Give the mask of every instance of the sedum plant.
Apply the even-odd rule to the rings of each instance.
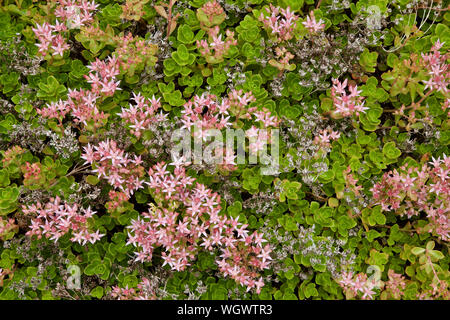
[[[449,100],[449,15],[446,1],[328,0],[248,0],[140,0],[112,1],[59,0],[53,1],[5,1],[0,9],[0,299],[98,299],[333,300],[449,300],[449,145],[450,141]]]

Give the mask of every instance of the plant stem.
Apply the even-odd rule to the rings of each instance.
[[[166,37],[167,41],[169,39],[170,31],[172,23],[172,18],[173,20],[172,14],[172,10],[173,4],[174,6],[173,0],[170,0],[168,7],[168,12],[167,19],[168,23],[166,33]]]
[[[420,105],[430,94],[434,92],[434,90],[430,90],[416,103],[413,102],[410,106],[409,106],[403,109],[406,110],[416,107],[420,106]],[[384,112],[396,112],[400,110],[398,109],[389,109],[387,110],[382,111]]]

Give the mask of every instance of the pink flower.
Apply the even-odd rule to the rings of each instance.
[[[271,259],[270,254],[271,250],[269,245],[266,245],[261,251],[261,252],[257,257],[261,258],[262,262],[265,262],[267,260],[272,260],[272,257]]]
[[[360,96],[361,91],[357,91],[357,85],[349,87],[350,94],[345,93],[345,89],[347,86],[347,79],[342,83],[337,79],[333,79],[333,86],[331,90],[331,94],[333,101],[336,108],[336,113],[346,117],[354,115],[359,116],[359,112],[365,112],[368,108],[364,106],[364,97]]]
[[[91,243],[95,243],[95,242],[100,240],[104,235],[105,234],[100,234],[98,229],[95,233],[91,233],[90,235],[90,239],[89,242]]]
[[[439,91],[445,94],[449,91],[448,87],[449,85],[450,77],[449,66],[447,62],[448,54],[442,55],[439,50],[441,49],[444,43],[441,43],[438,39],[432,47],[430,53],[421,55],[422,59],[422,63],[425,69],[427,70],[430,77],[428,80],[422,80],[425,84],[424,90],[429,89],[433,91]]]
[[[129,227],[129,238],[127,243],[139,248],[136,252],[138,261],[149,261],[154,249],[158,247],[162,248],[163,265],[168,265],[172,269],[178,271],[184,270],[198,254],[200,250],[210,250],[218,249],[222,250],[221,259],[217,261],[220,270],[225,276],[229,276],[249,290],[257,286],[257,291],[263,286],[263,282],[257,282],[258,272],[267,268],[271,250],[269,244],[262,248],[263,239],[262,234],[256,233],[247,239],[238,235],[248,235],[247,225],[240,226],[237,238],[232,232],[239,224],[237,219],[231,219],[221,214],[220,199],[219,195],[213,192],[204,185],[196,182],[195,179],[187,179],[184,167],[180,166],[176,167],[173,175],[169,172],[166,163],[158,163],[149,169],[151,193],[158,206],[150,206],[149,212],[141,214],[137,220],[133,220]],[[171,206],[178,208],[176,212],[172,212]],[[184,179],[190,182],[185,184]]]
[[[55,25],[51,25],[45,22],[41,25],[37,24],[35,28],[32,29],[40,43],[36,44],[39,48],[39,53],[45,56],[49,50],[49,46],[54,51],[52,55],[59,55],[63,56],[64,51],[69,49],[69,46],[63,38],[62,33],[67,31],[66,23],[69,28],[77,28],[93,21],[92,16],[93,12],[97,6],[94,2],[86,6],[87,1],[81,0],[75,0],[68,3],[62,0],[58,0],[59,4],[55,10],[56,17],[61,18],[63,23],[56,20]]]
[[[334,131],[329,128],[326,129],[322,130],[321,130],[318,136],[315,137],[314,142],[315,143],[323,147],[330,147],[331,143],[330,145],[331,140],[335,140],[339,139],[340,135],[340,133]]]
[[[57,241],[63,236],[71,231],[72,231],[71,242],[77,242],[84,245],[88,241],[94,243],[100,239],[103,235],[99,233],[98,229],[95,233],[90,234],[89,231],[90,226],[87,219],[92,217],[93,212],[89,209],[79,208],[78,204],[69,205],[66,203],[61,205],[61,199],[58,197],[52,199],[43,207],[39,201],[36,206],[23,206],[23,210],[29,214],[37,213],[40,209],[41,213],[33,218],[30,227],[31,230],[25,234],[30,237],[36,235],[39,239],[44,235],[51,240]],[[43,215],[43,210],[45,210],[45,215]],[[92,234],[94,238],[90,238]]]
[[[118,86],[120,82],[120,80],[116,81],[113,80],[115,79],[111,79],[109,80],[105,80],[102,82],[100,82],[100,83],[102,87],[100,91],[104,93],[105,93],[105,95],[109,96],[113,95],[116,90],[121,90]]]
[[[62,57],[65,50],[67,50],[70,48],[69,46],[59,34],[55,39],[55,44],[50,47],[54,50],[53,56],[58,54]]]
[[[234,32],[227,30],[226,33],[226,38],[222,40],[222,34],[218,35],[220,30],[219,26],[215,26],[215,27],[208,30],[209,35],[210,43],[205,40],[197,40],[196,45],[200,52],[206,59],[207,63],[217,63],[223,61],[223,56],[228,53],[232,45],[237,45],[237,41],[234,37]]]
[[[270,7],[265,9],[269,16],[266,16],[263,12],[258,19],[263,22],[265,28],[269,29],[270,33],[276,36],[276,41],[280,42],[287,41],[293,38],[293,34],[296,22],[297,22],[298,18],[290,9],[289,7],[286,9],[275,7],[270,3]]]
[[[316,21],[313,11],[311,11],[309,16],[306,17],[306,21],[302,22],[303,25],[307,28],[310,33],[315,33],[324,29],[325,27],[324,21],[321,19],[318,21]]]
[[[261,290],[261,288],[265,285],[262,277],[260,277],[259,280],[254,283],[254,285],[256,288],[256,293],[259,294],[260,294]]]
[[[131,133],[135,135],[139,139],[141,136],[143,131],[147,129],[152,124],[165,120],[165,116],[160,116],[156,115],[156,111],[161,107],[160,98],[156,99],[154,96],[150,99],[145,98],[139,94],[137,95],[133,92],[135,102],[138,104],[134,105],[131,105],[127,108],[122,108],[122,112],[117,114],[130,125],[131,123],[130,128],[132,128]]]
[[[272,127],[277,127],[280,121],[276,116],[272,116],[270,111],[264,107],[262,111],[256,111],[254,114],[255,118],[256,116],[256,121],[258,121],[262,122],[265,128]]]
[[[87,146],[83,147],[84,151],[84,152],[81,156],[82,159],[86,160],[85,163],[85,164],[89,163],[93,163],[96,159],[95,155],[93,148],[89,143]]]
[[[122,190],[124,197],[121,197],[124,202],[128,199],[133,192],[133,191],[143,187],[143,182],[140,178],[144,174],[141,160],[140,157],[136,157],[132,158],[122,150],[118,148],[116,142],[108,139],[107,141],[100,142],[98,146],[94,146],[88,145],[84,147],[84,152],[80,157],[86,160],[85,163],[96,164],[96,169],[92,171],[97,173],[99,178],[103,177],[114,187]],[[117,192],[110,195],[114,198],[118,196]],[[113,207],[117,207],[117,201]]]
[[[367,299],[373,299],[373,295],[375,294],[374,290],[373,292],[371,286],[367,285],[363,287],[362,292],[363,293],[362,298],[366,300]]]
[[[402,167],[400,172],[396,170],[385,173],[380,181],[374,185],[371,190],[374,198],[384,211],[396,211],[400,209],[399,214],[405,215],[409,218],[422,213],[426,214],[429,223],[426,228],[444,241],[450,241],[449,209],[441,210],[450,206],[448,194],[450,189],[450,165],[447,161],[432,157],[431,166],[423,165],[420,171],[412,167]],[[444,154],[444,160],[448,158]]]
[[[99,127],[103,125],[103,121],[108,117],[103,111],[99,111],[95,103],[100,96],[105,96],[112,95],[115,90],[119,90],[117,86],[119,82],[114,82],[115,78],[109,78],[105,75],[109,72],[107,71],[116,69],[117,60],[113,59],[107,59],[108,63],[97,60],[89,66],[91,70],[96,70],[100,67],[102,71],[95,74],[92,72],[85,77],[91,85],[91,90],[87,91],[82,89],[78,90],[69,89],[68,98],[66,101],[53,102],[45,108],[36,111],[41,115],[48,118],[58,118],[62,124],[63,119],[68,112],[72,115],[74,121],[86,125],[92,121],[95,127]],[[99,88],[106,83],[107,87]],[[61,48],[65,48],[63,44]]]
[[[253,137],[257,137],[258,135],[259,129],[254,126],[251,127],[251,128],[246,131],[246,133],[247,137],[251,138]]]

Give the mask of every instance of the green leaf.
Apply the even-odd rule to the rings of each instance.
[[[430,253],[430,256],[436,260],[440,260],[444,258],[445,257],[443,253],[439,251],[435,250],[430,250],[429,255]]]
[[[90,292],[91,296],[99,299],[103,297],[104,291],[103,287],[98,286],[96,287]]]
[[[331,182],[334,178],[335,177],[335,173],[334,170],[329,170],[325,172],[324,172],[318,176],[320,177],[318,178],[320,182],[325,183]]]
[[[276,221],[287,231],[297,231],[298,229],[298,228],[297,224],[292,216],[288,215],[284,215]]]
[[[0,172],[0,187],[5,187],[9,185],[10,183],[9,175],[7,170],[5,169],[1,169]]]
[[[328,207],[322,207],[314,213],[314,221],[320,225],[326,227],[330,227],[332,224],[333,219],[332,219],[334,212],[335,209]]]
[[[396,148],[395,142],[390,141],[392,142],[387,142],[383,147],[383,153],[387,158],[392,159],[397,159],[399,156],[400,158],[401,153],[400,149]]]
[[[0,76],[0,87],[2,87],[2,92],[5,94],[10,94],[12,95],[14,90],[18,89],[19,85],[19,79],[20,75],[16,72],[11,72],[9,73],[5,73]]]
[[[66,88],[63,85],[59,84],[58,80],[53,76],[49,76],[47,79],[47,83],[41,82],[38,85],[40,89],[37,93],[37,97],[48,101],[55,101],[63,97],[63,96],[66,92]]]
[[[35,276],[36,275],[38,270],[37,269],[36,267],[27,267],[26,269],[27,275],[31,276]]]
[[[382,252],[380,252],[375,249],[371,249],[370,252],[370,258],[368,258],[366,262],[369,264],[379,266],[382,270],[383,271],[385,265],[388,263],[389,259],[389,254]]]
[[[396,64],[399,59],[398,59],[397,55],[396,55],[393,53],[389,53],[387,59],[387,65],[392,68],[393,68],[395,64]]]
[[[238,217],[239,214],[242,210],[242,203],[239,201],[237,201],[227,208],[227,210],[228,214],[232,217]]]
[[[415,255],[419,255],[425,252],[425,249],[423,248],[417,247],[415,247],[411,249],[411,253],[413,253]]]
[[[96,271],[97,264],[92,263],[88,265],[84,270],[84,274],[88,275],[89,276],[93,276],[95,273],[95,269]]]
[[[217,284],[213,284],[211,285],[212,299],[215,300],[226,300],[228,296],[228,291],[224,286]]]
[[[190,25],[184,24],[178,28],[177,35],[177,40],[185,44],[189,44],[195,41],[194,37],[194,33],[189,26]]]
[[[371,213],[368,219],[369,225],[373,226],[378,224],[379,225],[384,225],[386,222],[386,218],[382,212],[381,210],[381,206],[375,206],[371,211]]]
[[[377,231],[373,229],[372,229],[365,235],[367,235],[367,239],[371,242],[373,242],[373,240],[381,236],[381,235],[382,234]]]
[[[292,11],[300,10],[303,6],[304,2],[304,0],[281,0],[281,4],[282,3],[284,8],[289,7],[291,10]]]
[[[195,55],[189,53],[189,52],[184,44],[182,44],[176,49],[178,50],[172,53],[172,57],[178,65],[182,66],[189,65],[193,64],[193,63],[195,59]]]
[[[379,163],[383,162],[384,158],[383,153],[377,150],[371,150],[369,153],[369,157],[371,161],[375,163]]]
[[[141,203],[147,203],[148,201],[148,196],[144,193],[140,191],[138,192],[136,192],[135,195],[137,203],[143,204]]]
[[[350,218],[347,214],[345,214],[343,215],[338,217],[338,228],[345,230],[351,229],[351,228],[355,227],[357,223],[356,223],[355,219]]]
[[[367,72],[375,72],[375,68],[377,64],[378,53],[376,52],[370,52],[366,47],[364,51],[361,55],[359,63]]]
[[[87,177],[86,175],[86,179],[85,177],[87,183],[91,185],[96,185],[100,181],[98,177],[97,176],[89,175]]]
[[[304,291],[305,297],[308,298],[312,297],[313,296],[318,296],[318,292],[314,283],[309,283],[306,287]]]
[[[14,187],[9,186],[5,188],[0,188],[0,216],[2,215],[6,215],[16,210],[18,206],[17,199],[19,194],[19,190],[18,188],[14,186]]]
[[[133,275],[128,275],[124,278],[123,282],[123,286],[128,286],[128,288],[134,288],[138,286],[139,281],[137,277]]]

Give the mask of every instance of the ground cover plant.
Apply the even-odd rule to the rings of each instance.
[[[450,135],[449,2],[445,0],[124,0],[4,0],[0,10],[0,299],[251,299],[256,300],[353,299],[374,300],[449,299]]]

